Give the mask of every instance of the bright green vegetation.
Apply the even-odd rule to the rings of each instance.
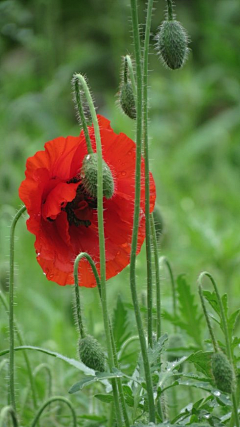
[[[227,291],[231,313],[238,309],[240,296],[239,283],[240,212],[239,193],[240,171],[240,84],[239,80],[240,8],[238,0],[196,0],[177,3],[177,18],[187,30],[191,38],[189,59],[183,69],[174,72],[164,69],[156,55],[150,55],[149,96],[150,114],[150,166],[157,186],[157,198],[164,224],[160,253],[170,260],[175,276],[186,272],[188,287],[181,277],[177,283],[178,310],[174,318],[172,312],[171,286],[166,268],[161,269],[163,318],[162,333],[181,333],[186,351],[202,350],[204,354],[189,360],[190,372],[195,372],[193,366],[200,366],[199,371],[208,378],[206,385],[200,387],[197,379],[176,378],[181,397],[169,393],[172,421],[178,411],[190,402],[198,402],[195,406],[196,414],[208,415],[217,404],[223,405],[215,411],[226,418],[229,411],[228,400],[224,394],[204,402],[199,402],[214,385],[210,382],[211,373],[205,369],[211,364],[205,341],[209,336],[201,311],[196,282],[199,273],[203,270],[211,271],[219,286],[222,294]],[[45,142],[58,136],[79,133],[72,101],[70,80],[74,72],[87,74],[99,112],[107,117],[116,132],[123,132],[133,139],[135,134],[134,121],[122,114],[115,104],[120,81],[121,56],[133,52],[132,39],[129,34],[129,1],[92,1],[90,12],[86,2],[71,1],[71,6],[59,0],[40,0],[24,2],[18,0],[0,2],[0,49],[1,63],[0,130],[1,144],[0,167],[0,279],[2,292],[7,290],[9,242],[9,226],[13,215],[20,206],[17,187],[24,178],[25,160],[43,147]],[[16,231],[16,300],[15,315],[27,345],[40,346],[71,358],[77,358],[78,339],[72,309],[73,288],[59,286],[47,281],[36,261],[34,250],[34,237],[27,232],[24,220],[20,219]],[[82,377],[74,367],[40,352],[29,351],[28,355],[33,369],[45,362],[48,367],[36,374],[38,409],[49,394],[49,367],[53,377],[53,393],[69,398],[77,410],[79,425],[86,425],[83,416],[88,414],[92,426],[107,425],[103,414],[111,410],[102,394],[106,392],[99,383],[79,393],[68,395],[68,389]],[[125,341],[136,334],[136,330],[132,306],[130,302],[129,267],[107,283],[108,299],[112,304],[117,352]],[[104,346],[103,323],[97,289],[80,289],[88,332]],[[23,355],[20,351],[15,354],[17,386],[17,408],[21,407],[23,420],[27,426],[33,420],[32,399]],[[139,343],[132,340],[121,355],[120,360],[126,374],[131,375],[139,353]],[[145,305],[146,274],[144,264],[145,253],[143,249],[137,260],[138,287],[143,313]],[[8,347],[8,317],[0,304],[0,350]],[[6,364],[3,356],[0,360],[0,407],[7,405]],[[70,425],[70,412],[68,406],[51,404],[50,411],[64,425]],[[163,1],[158,1],[153,17],[152,32],[154,36],[164,18]],[[216,327],[216,338],[224,342],[222,332]],[[205,296],[210,304],[215,298],[209,291]],[[126,385],[124,392],[132,403],[131,392]],[[154,52],[155,37],[151,36],[150,52]],[[145,1],[139,8],[142,23]],[[239,349],[236,341],[235,354],[239,359]],[[179,348],[179,357],[188,354]],[[192,380],[195,389],[186,386]],[[239,336],[239,322],[234,333]],[[51,427],[51,420],[43,424]],[[49,414],[47,407],[44,417]]]

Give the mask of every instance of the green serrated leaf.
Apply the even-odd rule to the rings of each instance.
[[[213,309],[218,315],[220,318],[220,310],[217,298],[215,291],[212,292],[210,291],[205,290],[204,289],[203,294],[205,298],[211,306]]]
[[[203,373],[206,377],[211,378],[211,359],[213,352],[204,352],[200,350],[200,351],[197,352],[189,356],[187,360],[189,361],[187,362],[193,363],[198,371]]]
[[[109,394],[110,395],[104,394],[97,394],[93,396],[95,397],[99,400],[105,403],[112,403],[113,401],[113,396]]]
[[[59,359],[62,360],[72,366],[76,368],[87,375],[91,375],[95,372],[94,370],[89,368],[81,362],[77,360],[70,358],[67,357],[59,353],[51,351],[50,350],[39,347],[31,346],[20,346],[14,348],[14,351],[28,350],[32,350],[44,353],[51,356]],[[4,355],[9,353],[9,349],[7,349],[0,352],[0,356]]]
[[[179,309],[181,313],[181,319],[183,319],[183,324],[182,322],[183,327],[186,331],[195,341],[198,346],[201,347],[201,322],[202,314],[199,314],[198,306],[195,302],[195,296],[191,293],[191,289],[189,284],[188,284],[184,275],[180,275],[177,279],[177,288],[179,305]]]
[[[152,367],[156,366],[157,361],[158,362],[160,354],[161,354],[164,348],[164,345],[168,339],[168,334],[163,334],[159,339],[159,340],[154,343],[153,348],[150,347],[148,348],[149,362]]]
[[[126,306],[123,302],[120,295],[118,295],[117,302],[113,312],[112,325],[113,329],[113,333],[115,341],[116,349],[118,352],[124,341],[126,341],[132,334],[132,327],[129,320],[128,309],[127,311]]]
[[[231,337],[233,333],[236,323],[240,314],[240,309],[237,310],[233,313],[231,315],[228,319],[227,323],[228,323],[229,336]]]
[[[72,394],[73,394],[81,390],[86,386],[94,383],[97,382],[110,379],[123,377],[125,375],[119,371],[115,370],[117,371],[113,373],[105,372],[97,372],[95,376],[89,376],[84,378],[76,383],[70,388],[69,393]]]

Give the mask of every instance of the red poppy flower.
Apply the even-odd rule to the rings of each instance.
[[[68,136],[67,138],[59,137],[45,144],[45,150],[37,152],[33,157],[28,158],[25,171],[26,179],[21,183],[19,194],[27,209],[29,216],[27,223],[28,230],[36,236],[35,245],[38,261],[48,279],[61,285],[74,284],[73,271],[74,258],[81,252],[88,252],[93,259],[99,272],[99,250],[97,216],[97,201],[91,198],[82,188],[80,175],[83,159],[87,153],[84,135],[82,131],[79,137]],[[107,279],[116,275],[129,264],[133,223],[135,180],[135,168],[136,144],[123,133],[117,134],[111,129],[109,121],[103,117],[98,116],[101,138],[103,157],[110,169],[114,179],[114,193],[111,199],[104,198],[104,217],[106,260],[106,275]],[[94,287],[96,283],[91,268],[86,260],[82,260],[79,264],[79,286]],[[145,238],[144,189],[144,160],[142,160],[141,207],[138,240],[138,253]],[[150,210],[153,210],[155,202],[155,183],[150,173]],[[89,132],[94,152],[96,148],[93,127],[89,127]]]

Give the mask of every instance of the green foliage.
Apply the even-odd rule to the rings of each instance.
[[[113,334],[117,351],[119,351],[123,343],[130,337],[132,333],[131,324],[128,311],[125,306],[120,295],[118,295],[117,298],[116,306],[114,308],[112,322]]]

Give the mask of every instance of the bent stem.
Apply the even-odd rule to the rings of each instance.
[[[3,408],[0,414],[0,427],[5,427],[6,423],[5,425],[6,418],[9,414],[11,416],[12,422],[14,427],[18,427],[18,423],[15,411],[14,410],[11,406],[7,406]]]
[[[130,78],[133,90],[134,96],[136,96],[136,84],[134,74],[133,66],[131,58],[129,55],[126,55],[124,58],[125,65],[127,61],[127,63],[129,76]],[[127,84],[127,81],[126,82]]]
[[[204,298],[203,293],[201,282],[198,278],[198,287],[201,303],[202,307],[206,320],[209,331],[212,341],[215,353],[219,351],[219,348],[214,334],[213,330],[208,313],[207,312],[206,306]]]
[[[89,254],[85,252],[81,252],[77,257],[75,261],[75,264],[77,260],[77,266],[82,258],[86,258],[90,265],[94,274],[98,289],[100,298],[101,301],[101,284],[100,280],[99,275],[94,262]],[[127,427],[131,426],[130,425],[127,412],[124,396],[121,378],[117,378],[117,382],[119,393],[121,405],[123,413],[124,420]],[[114,365],[118,368],[119,368],[116,349],[110,321],[110,318],[109,320],[109,325],[111,337],[111,343],[113,354],[114,361]],[[76,277],[76,283],[78,280],[77,275]]]
[[[222,302],[216,283],[211,274],[205,271],[199,275],[199,276],[198,280],[201,285],[202,281],[202,280],[204,276],[208,277],[210,280],[212,284],[216,294],[220,311],[220,316],[224,333],[226,345],[226,350],[228,358],[232,366],[234,373],[235,369],[233,361],[233,355],[231,347],[229,333],[227,325],[227,322]],[[235,392],[233,391],[231,395],[232,398],[233,408],[232,416],[230,422],[230,427],[234,427],[234,417],[235,419],[235,423],[236,427],[240,427],[238,412],[238,408],[236,396]]]
[[[92,118],[96,142],[97,160],[97,203],[98,225],[99,242],[100,262],[101,291],[101,297],[103,318],[108,352],[108,357],[110,370],[112,373],[114,366],[114,360],[111,342],[111,337],[108,314],[106,286],[106,270],[105,263],[106,265],[105,250],[104,223],[103,212],[103,175],[102,154],[101,139],[98,121],[91,95],[87,84],[84,78],[81,74],[75,74],[76,78],[78,78],[81,83],[83,89],[88,103]],[[122,421],[119,403],[119,399],[116,380],[113,378],[112,383],[115,405],[117,421],[118,426],[122,427]]]
[[[85,117],[82,103],[81,98],[81,92],[79,76],[78,74],[77,74],[73,76],[74,95],[75,95],[76,103],[79,115],[83,129],[87,147],[88,154],[94,153],[93,152],[87,125]]]
[[[26,211],[26,207],[24,206],[19,209],[19,210],[14,217],[11,225],[10,234],[10,261],[9,284],[9,336],[10,344],[9,348],[10,352],[9,359],[9,384],[10,400],[10,404],[16,412],[15,396],[14,375],[14,238],[15,228],[18,221],[22,214]]]
[[[177,312],[176,292],[175,282],[172,269],[170,263],[166,257],[164,256],[160,258],[160,263],[165,263],[166,266],[168,270],[170,278],[172,290],[172,297],[173,311],[173,315],[175,319]],[[174,325],[174,331],[176,334],[177,329],[176,325]]]
[[[33,375],[30,362],[27,353],[23,350],[23,355],[25,360],[26,366],[28,372],[30,384],[32,392],[33,401],[34,409],[38,408],[37,407],[37,399]],[[16,321],[14,319],[14,329],[20,346],[24,346],[24,341],[21,333]],[[7,314],[9,315],[9,307],[4,295],[0,290],[0,300],[1,300]]]
[[[134,44],[136,61],[137,83],[137,103],[136,107],[137,115],[136,152],[136,164],[135,187],[135,197],[134,216],[133,227],[132,242],[130,260],[130,282],[132,298],[140,342],[144,368],[148,398],[149,410],[149,422],[155,422],[155,412],[153,392],[152,381],[145,338],[139,306],[136,285],[136,257],[138,233],[140,208],[141,173],[141,151],[142,129],[142,82],[141,51],[138,25],[137,4],[137,0],[131,0],[131,9]]]
[[[72,414],[72,418],[73,424],[72,422],[73,427],[77,427],[77,418],[75,410],[71,402],[67,399],[61,396],[54,396],[46,401],[40,408],[37,413],[33,421],[32,422],[30,427],[32,427],[36,426],[39,419],[41,415],[45,408],[51,404],[51,403],[56,401],[60,401],[64,403],[69,407]]]

